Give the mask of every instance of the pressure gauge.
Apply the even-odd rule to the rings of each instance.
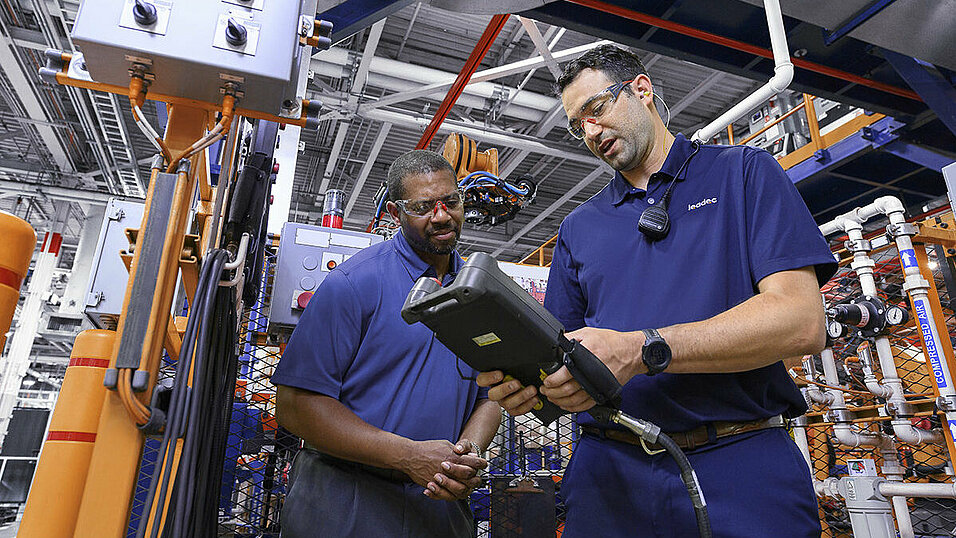
[[[827,319],[827,332],[831,339],[835,339],[844,337],[847,333],[847,327],[843,324],[837,321],[832,319]]]
[[[906,323],[909,318],[908,312],[904,308],[894,305],[887,308],[885,314],[886,320],[889,325],[900,325]]]

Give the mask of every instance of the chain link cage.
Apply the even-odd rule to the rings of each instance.
[[[869,253],[875,263],[874,272],[879,298],[884,304],[901,306],[911,314],[908,323],[894,327],[887,334],[906,399],[914,404],[933,400],[934,394],[931,372],[924,359],[921,347],[921,335],[913,318],[911,306],[903,287],[904,280],[897,249],[891,246]],[[855,426],[864,431],[893,434],[887,417],[878,417],[874,411],[887,403],[867,390],[858,350],[864,339],[859,332],[852,330],[844,337],[832,341],[832,348],[837,367],[839,387],[844,393],[848,409],[871,418],[855,419]],[[807,432],[813,475],[816,480],[849,475],[848,460],[873,459],[878,470],[884,465],[884,455],[873,447],[851,447],[841,445],[834,436],[832,423],[820,405],[812,404],[808,417],[819,416],[823,421],[809,421]],[[896,455],[899,464],[905,471],[904,482],[953,482],[952,467],[946,445],[930,443],[915,445],[896,441]],[[909,498],[907,502],[916,537],[949,537],[956,535],[956,501],[951,499]],[[946,281],[945,270],[952,271],[949,259],[933,245],[925,246],[943,310],[946,329],[939,334],[951,334],[954,327],[954,311]],[[848,538],[853,536],[848,512],[842,500],[823,496],[819,501],[819,513],[825,537]],[[823,289],[827,307],[850,301],[862,295],[858,278],[848,265],[841,264],[840,270]],[[923,429],[941,428],[940,418],[931,410],[918,412],[911,420],[913,425]],[[814,356],[816,373],[823,372],[821,358]],[[821,373],[814,379],[815,383],[826,385]],[[799,374],[798,384],[808,384]],[[881,372],[875,372],[878,379],[882,380]],[[916,250],[925,247],[915,244]]]
[[[239,363],[219,505],[219,536],[242,537],[279,537],[281,509],[291,465],[301,442],[277,424],[275,417],[275,391],[269,380],[282,352],[279,345],[267,335],[269,300],[277,251],[275,242],[267,248],[259,301],[243,309],[238,343]],[[490,463],[484,486],[474,491],[470,498],[479,538],[561,536],[565,516],[560,484],[579,434],[575,415],[565,415],[546,427],[531,415],[511,416],[506,413],[486,455]],[[810,421],[807,432],[813,474],[817,480],[848,475],[847,459],[874,459],[878,469],[883,463],[882,454],[870,447],[849,447],[838,444],[820,405],[813,405],[808,416],[819,415],[823,420]],[[933,397],[932,377],[923,359],[918,332],[912,320],[888,334],[907,400],[918,401]],[[866,391],[856,349],[863,341],[854,331],[833,343],[840,384],[850,409],[872,409],[885,403]],[[945,446],[932,444],[912,445],[897,442],[897,456],[909,482],[952,482],[952,466]],[[908,503],[916,535],[924,538],[950,536],[956,534],[956,501],[945,499],[910,499]],[[875,274],[881,300],[909,308],[896,249],[891,247],[870,254],[876,263]],[[842,500],[826,497],[818,499],[823,536],[835,538],[851,537],[850,519]],[[861,294],[858,278],[844,265],[823,289],[828,306],[851,300]],[[952,263],[931,245],[927,248],[949,335],[956,322],[944,271],[936,265]],[[157,441],[147,440],[128,535],[132,537],[143,511],[142,501],[156,455]],[[912,418],[913,424],[923,428],[940,428],[939,418],[929,410]],[[878,418],[857,420],[860,429],[891,432],[888,422]],[[173,365],[167,361],[160,374],[160,380],[173,376]],[[793,365],[798,384],[807,384],[800,368]],[[826,385],[821,375],[815,382]],[[823,371],[818,357],[817,372]]]

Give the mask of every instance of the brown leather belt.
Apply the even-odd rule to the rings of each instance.
[[[786,423],[781,414],[767,419],[745,422],[712,422],[686,432],[666,433],[682,450],[689,450],[706,445],[724,437],[771,428],[785,427]],[[598,437],[634,445],[641,445],[640,437],[628,431],[601,428],[582,424],[581,428],[584,433]],[[645,443],[648,450],[661,450],[663,447],[656,443]]]

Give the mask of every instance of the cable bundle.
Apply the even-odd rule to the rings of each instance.
[[[459,189],[466,191],[470,188],[479,185],[494,185],[516,196],[525,196],[530,194],[531,190],[530,186],[526,185],[523,187],[513,185],[492,174],[482,171],[478,171],[467,175],[459,181]]]
[[[193,304],[184,334],[169,405],[168,418],[146,501],[147,510],[156,506],[151,523],[148,514],[144,514],[137,530],[137,538],[164,536],[176,538],[216,536],[217,507],[222,478],[222,466],[234,393],[233,389],[237,364],[236,341],[237,322],[234,291],[219,286],[222,271],[229,258],[227,250],[215,249],[208,252],[202,265]],[[170,490],[170,478],[178,461],[174,487]],[[176,447],[182,437],[181,454],[176,458]],[[169,503],[164,523],[162,512],[169,496]]]

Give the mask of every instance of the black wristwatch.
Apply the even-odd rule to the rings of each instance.
[[[648,370],[647,375],[654,375],[663,371],[669,366],[672,356],[670,347],[656,329],[642,329],[645,336],[645,341],[642,347],[642,359]]]

